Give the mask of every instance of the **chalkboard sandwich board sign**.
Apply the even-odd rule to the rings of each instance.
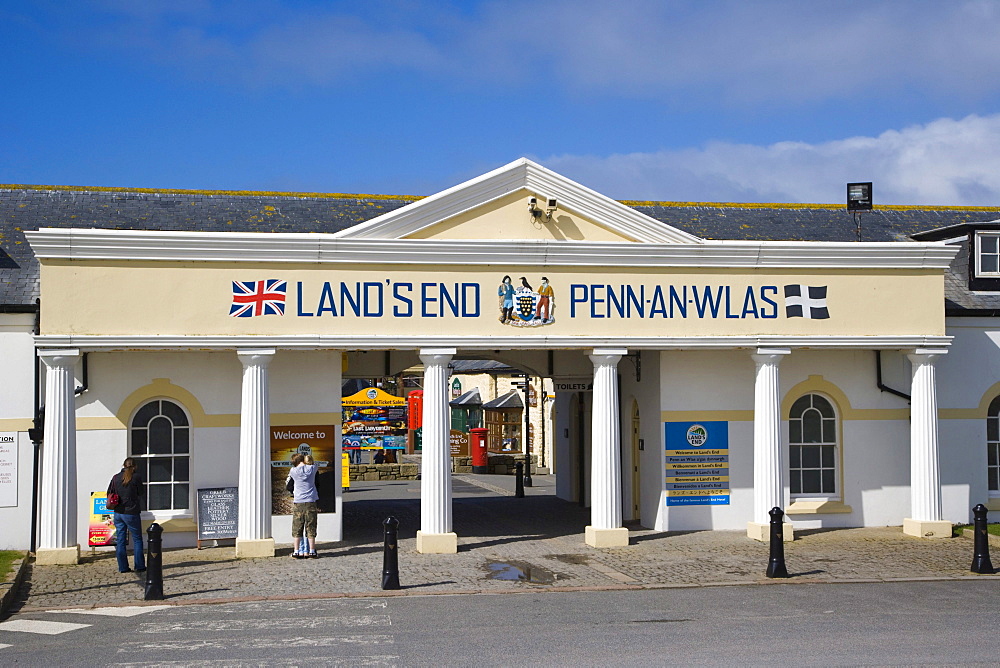
[[[238,487],[222,487],[220,488],[206,488],[197,490],[197,541],[200,550],[202,541],[236,538],[238,525]]]

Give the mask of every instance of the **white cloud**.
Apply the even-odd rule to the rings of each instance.
[[[1000,206],[1000,114],[985,117],[973,115],[959,120],[944,118],[927,124],[887,131],[876,137],[854,137],[823,143],[782,142],[764,146],[712,142],[701,148],[615,155],[604,157],[563,155],[540,158],[541,163],[610,196],[621,199],[699,201],[843,203],[847,181],[873,181],[875,204]]]
[[[103,49],[124,49],[134,56],[144,54],[163,65],[230,80],[283,85],[337,84],[347,77],[392,69],[457,85],[534,85],[542,88],[643,96],[677,102],[709,99],[732,103],[824,100],[846,95],[876,96],[901,91],[980,98],[1000,91],[1000,4],[991,0],[852,2],[825,3],[784,0],[753,2],[720,0],[657,2],[634,0],[494,0],[464,5],[461,12],[448,3],[420,1],[294,5],[280,2],[250,3],[192,0],[174,6],[169,3],[124,3],[120,0],[106,0],[100,4],[108,18],[89,31],[67,24],[74,35]]]

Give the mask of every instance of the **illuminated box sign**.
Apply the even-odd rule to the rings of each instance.
[[[665,470],[666,506],[701,505],[728,505],[730,501],[729,455],[728,442],[728,422],[723,421],[685,422],[664,422],[666,459]]]

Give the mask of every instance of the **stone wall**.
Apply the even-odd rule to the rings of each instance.
[[[419,480],[419,464],[413,463],[403,463],[401,464],[351,464],[349,468],[349,476],[351,481],[410,480]],[[516,462],[525,462],[524,454],[490,454],[488,462],[488,473],[502,475],[515,475],[516,471],[515,466]],[[472,473],[471,457],[453,457],[453,473]],[[537,455],[532,455],[531,475],[538,473],[537,462]]]
[[[395,464],[352,464],[349,468],[349,476],[351,481],[407,480],[417,480],[419,476],[419,465],[414,463]]]
[[[516,471],[515,466],[516,462],[524,462],[526,457],[522,454],[489,454],[488,459],[488,473],[502,475],[515,475]],[[471,457],[453,457],[454,473],[472,473]],[[531,475],[537,474],[537,455],[531,455]]]

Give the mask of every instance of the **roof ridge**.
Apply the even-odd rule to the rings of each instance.
[[[0,190],[39,190],[85,192],[113,192],[155,194],[162,194],[240,196],[253,196],[315,198],[346,199],[371,199],[417,201],[425,196],[364,194],[274,191],[226,190],[153,188],[46,185],[24,184],[0,184]]]
[[[188,189],[123,187],[47,185],[24,184],[0,184],[0,190],[38,190],[84,192],[121,192],[128,193],[227,196],[287,197],[341,199],[370,199],[412,201],[423,200],[426,196],[376,194],[274,191]],[[663,201],[649,200],[616,200],[621,204],[631,207],[649,207],[653,206],[674,208],[691,207],[714,208],[764,209],[815,209],[826,210],[847,209],[845,204],[730,202]],[[874,210],[984,211],[1000,212],[1000,206],[922,205],[874,205]]]

